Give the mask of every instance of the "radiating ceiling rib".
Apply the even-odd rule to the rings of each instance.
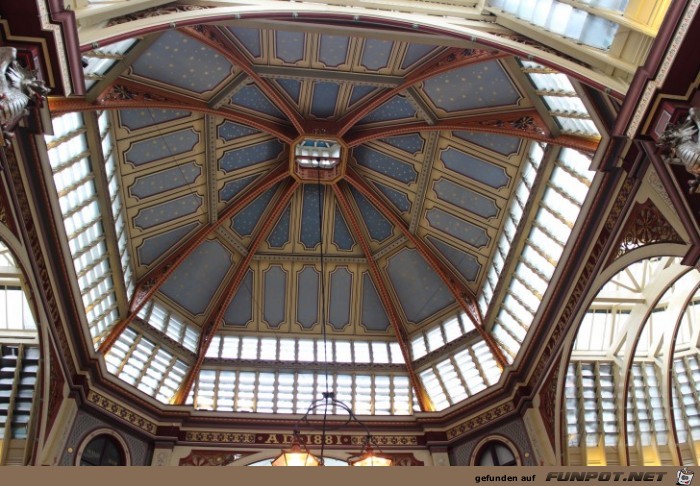
[[[237,213],[264,192],[289,176],[285,166],[281,164],[279,168],[267,174],[242,195],[229,204],[221,213],[216,221],[203,227],[189,239],[176,248],[170,255],[146,274],[137,282],[135,291],[130,305],[129,314],[117,324],[103,342],[99,349],[102,354],[106,353],[144,305],[160,288],[180,264],[224,222]]]
[[[254,70],[264,78],[301,79],[319,80],[367,84],[379,87],[386,87],[390,88],[403,84],[403,78],[399,76],[383,75],[374,74],[307,68],[301,68],[285,66],[254,66]]]
[[[558,145],[589,153],[594,153],[600,141],[584,137],[570,135],[550,136],[544,123],[536,110],[532,109],[523,109],[504,112],[496,114],[468,116],[443,120],[433,125],[423,122],[417,122],[400,125],[392,125],[351,132],[346,138],[347,145],[354,147],[366,142],[387,137],[404,134],[433,131],[468,131],[506,135]]]
[[[349,169],[345,180],[362,194],[390,221],[401,230],[425,260],[442,280],[473,323],[476,329],[490,348],[497,362],[503,367],[507,366],[507,361],[491,336],[483,327],[483,320],[478,308],[476,298],[470,289],[461,283],[461,281],[448,267],[444,265],[422,239],[410,232],[404,220],[393,211],[357,173]]]
[[[216,150],[216,142],[217,138],[216,131],[216,117],[207,113],[204,118],[204,133],[205,165],[206,183],[207,205],[208,220],[210,224],[216,221],[218,217],[216,209],[218,200],[217,181],[218,164]]]
[[[409,228],[410,233],[415,233],[419,223],[423,207],[425,201],[425,197],[431,177],[434,161],[437,157],[439,152],[439,145],[438,143],[439,133],[433,132],[426,135],[425,156],[418,178],[418,183],[415,194],[415,200],[411,208],[411,214]]]
[[[229,281],[223,285],[226,291],[219,296],[214,305],[204,318],[204,325],[200,334],[197,359],[195,363],[190,369],[173,399],[173,403],[177,405],[183,404],[203,363],[212,338],[220,327],[227,309],[249,269],[250,263],[259,246],[267,237],[281,215],[295,191],[301,184],[293,178],[278,200],[273,200],[271,204],[273,207],[271,213],[264,218],[261,225],[249,246],[247,255],[241,260],[234,274]]]
[[[465,66],[503,57],[507,54],[488,51],[478,50],[450,49],[439,56],[431,63],[410,74],[399,86],[381,93],[362,106],[346,115],[339,122],[338,136],[342,136],[352,128],[356,123],[388,100],[410,87],[420,82],[445,72]]]
[[[90,102],[83,98],[49,98],[48,103],[50,111],[55,115],[69,112],[111,109],[155,109],[186,110],[220,116],[225,119],[254,128],[274,136],[287,143],[291,143],[297,135],[287,126],[252,115],[248,115],[226,107],[215,109],[211,108],[204,102],[180,95],[152,86],[148,86],[129,79],[119,78],[111,88],[101,94],[96,101]]]
[[[416,393],[418,401],[422,411],[432,411],[434,408],[428,395],[413,368],[411,355],[408,345],[408,338],[405,327],[388,292],[384,279],[373,255],[365,234],[361,228],[359,222],[348,201],[341,187],[335,183],[333,190],[344,218],[353,229],[355,235],[364,253],[367,260],[371,278],[378,292],[380,299],[394,330],[396,339],[400,347],[411,383]]]
[[[425,100],[420,96],[415,87],[409,87],[405,92],[406,96],[411,104],[416,108],[418,116],[425,120],[426,123],[433,125],[438,121],[437,117],[429,107]]]
[[[246,84],[246,82],[249,78],[245,72],[241,72],[222,88],[209,100],[208,104],[211,108],[216,109],[220,108],[227,103],[234,94]]]
[[[259,75],[251,64],[247,59],[239,50],[235,44],[215,27],[211,26],[199,26],[199,29],[189,28],[184,28],[183,32],[205,43],[220,53],[238,67],[250,77],[264,94],[288,118],[299,134],[304,132],[303,121],[299,114],[277,90],[265,79]]]

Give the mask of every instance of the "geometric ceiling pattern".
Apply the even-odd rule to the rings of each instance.
[[[112,75],[90,81],[90,97],[108,110],[136,289],[128,310],[99,348],[108,353],[132,321],[146,320],[159,309],[185,323],[200,341],[191,356],[183,354],[184,385],[170,401],[181,404],[206,364],[212,335],[222,342],[229,337],[306,339],[322,336],[320,322],[327,322],[329,338],[398,343],[413,387],[418,386],[408,345],[411,338],[462,314],[502,367],[497,346],[485,337],[484,320],[476,304],[532,143],[547,142],[593,151],[597,142],[587,135],[550,130],[556,123],[545,110],[516,58],[488,48],[455,48],[435,37],[409,38],[371,30],[342,34],[311,29],[203,25],[169,30],[122,43],[130,48],[112,67]],[[295,161],[295,143],[307,138],[335,140],[343,149],[337,168],[301,170]],[[321,275],[320,250],[324,249],[325,273]]]

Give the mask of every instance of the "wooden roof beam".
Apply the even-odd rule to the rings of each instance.
[[[496,51],[489,51],[477,49],[464,49],[452,48],[439,56],[431,63],[412,73],[398,86],[381,93],[365,104],[354,111],[347,114],[339,122],[338,136],[342,136],[347,132],[360,120],[387,101],[396,95],[410,87],[427,79],[460,67],[503,57],[507,55]]]
[[[222,224],[249,204],[264,192],[289,176],[286,164],[281,164],[279,168],[272,171],[254,183],[252,187],[237,198],[222,211],[216,221],[204,226],[191,237],[180,245],[166,258],[144,275],[136,284],[136,288],[130,304],[129,314],[114,326],[99,348],[100,353],[105,354],[117,340],[119,336],[142,308],[153,296],[167,280],[181,263]]]
[[[412,244],[450,290],[477,330],[491,350],[496,360],[503,369],[508,362],[493,338],[483,327],[483,320],[477,304],[476,297],[469,288],[464,285],[461,281],[433,252],[421,238],[410,232],[408,227],[404,220],[393,211],[358,174],[349,168],[345,179],[359,192],[364,196],[391,222],[402,231],[404,235]]]
[[[173,399],[173,404],[182,405],[186,399],[187,395],[200,371],[211,341],[223,322],[226,311],[244,279],[254,255],[261,244],[268,235],[287,206],[290,199],[300,184],[297,180],[292,181],[277,200],[272,202],[273,209],[268,216],[264,217],[263,222],[250,244],[246,255],[239,263],[233,276],[225,285],[226,291],[220,295],[212,309],[205,317],[205,323],[200,334],[196,361],[190,369]]]

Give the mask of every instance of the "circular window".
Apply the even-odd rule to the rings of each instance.
[[[492,440],[483,445],[477,456],[476,464],[482,466],[515,466],[517,463],[515,455],[507,445],[500,441]]]
[[[122,466],[126,465],[123,449],[117,439],[110,435],[103,434],[95,437],[85,446],[80,457],[80,466]]]

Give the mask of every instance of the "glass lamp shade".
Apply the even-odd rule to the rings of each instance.
[[[349,459],[348,462],[351,466],[393,466],[393,461],[389,456],[381,454],[377,454],[369,444],[367,444],[360,455]]]
[[[289,450],[283,450],[281,454],[272,462],[271,466],[320,466],[321,462],[319,458],[310,453],[307,449],[300,444],[299,440],[295,437]]]

